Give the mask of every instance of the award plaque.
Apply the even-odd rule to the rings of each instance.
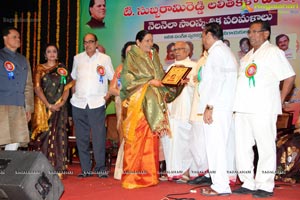
[[[164,85],[173,86],[178,86],[181,80],[186,78],[186,77],[191,70],[192,68],[184,66],[185,65],[175,65],[171,67],[165,75],[162,80],[162,82]]]

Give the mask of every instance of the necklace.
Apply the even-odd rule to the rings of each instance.
[[[53,68],[57,66],[57,63],[56,63],[53,65],[51,65],[47,63],[46,63],[44,64],[43,65],[43,66],[45,69],[49,69]]]

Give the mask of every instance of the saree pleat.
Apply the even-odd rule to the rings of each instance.
[[[158,137],[152,133],[144,114],[142,111],[142,102],[144,98],[148,85],[146,84],[136,92],[127,100],[123,102],[123,108],[124,119],[122,123],[123,124],[125,141],[124,148],[123,170],[122,181],[122,187],[130,189],[135,188],[146,187],[158,184],[158,174],[157,176],[158,164],[157,159],[158,153]]]
[[[122,178],[122,186],[125,188],[131,189],[135,188],[146,187],[158,184],[158,136],[153,134],[143,113],[141,110],[141,107],[136,107],[137,111],[135,117],[137,121],[135,124],[135,128],[131,130],[134,135],[134,140],[133,142],[125,142],[124,147],[123,173]],[[128,130],[128,126],[132,125],[130,121],[129,122],[127,117],[123,122],[123,127]],[[130,99],[134,99],[139,93],[138,91],[136,95],[135,93]],[[127,141],[128,134],[124,136],[126,141]],[[127,112],[133,112],[130,108]],[[128,113],[129,115],[134,113]]]

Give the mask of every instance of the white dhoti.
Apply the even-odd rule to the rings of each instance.
[[[172,132],[172,137],[164,136],[161,139],[163,145],[164,155],[165,153],[166,166],[168,177],[175,178],[180,178],[183,174],[185,172],[191,167],[192,160],[192,156],[190,151],[189,146],[191,131],[191,125],[187,122],[183,122],[182,120],[170,119],[170,124]]]
[[[118,180],[122,180],[121,179],[123,172],[123,165],[124,149],[124,142],[125,144],[124,138],[121,143],[118,151],[117,158],[115,166],[114,174],[114,178]]]
[[[192,124],[190,143],[189,147],[192,155],[193,160],[192,165],[190,172],[190,175],[198,176],[206,173],[208,169],[208,165],[206,151],[205,142],[205,138],[202,126],[200,120],[199,122],[194,121]]]

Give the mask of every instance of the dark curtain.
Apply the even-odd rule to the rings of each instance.
[[[0,48],[4,46],[3,42],[2,29],[7,26],[14,26],[21,32],[21,46],[18,51],[28,58],[32,67],[45,61],[43,52],[44,50],[44,46],[48,43],[58,44],[60,52],[59,53],[60,61],[66,64],[70,68],[72,67],[73,57],[78,52],[78,47],[76,47],[76,41],[78,37],[77,32],[77,22],[78,0],[0,0],[0,19],[1,37]]]

